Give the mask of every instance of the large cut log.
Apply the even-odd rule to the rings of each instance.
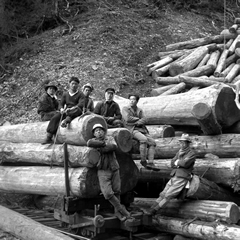
[[[179,93],[185,89],[186,85],[184,82],[182,82],[180,83],[175,86],[174,86],[163,93],[162,92],[161,96],[172,95],[170,94],[175,94]]]
[[[153,222],[151,228],[162,232],[163,231],[168,232],[174,234],[179,234],[188,237],[192,237],[203,240],[240,240],[240,227],[235,225],[222,224],[220,223],[216,224],[210,223],[203,221],[193,221],[190,218],[188,222],[186,219],[168,217],[159,215],[157,215]]]
[[[235,203],[229,202],[218,201],[202,200],[188,200],[184,201],[180,200],[176,200],[174,199],[167,203],[165,207],[160,209],[158,212],[161,216],[165,216],[181,218],[193,218],[197,217],[199,220],[208,221],[208,222],[220,220],[229,224],[233,223],[237,223],[240,218],[240,212],[238,207]],[[134,207],[146,209],[151,207],[155,203],[156,199],[154,198],[135,198],[133,203],[131,205]]]
[[[196,118],[200,126],[202,131],[203,131],[204,135],[217,135],[222,133],[221,128],[221,127],[218,123],[215,116],[214,115],[213,111],[208,104],[204,103],[199,103],[195,105],[194,104],[192,111],[193,116]]]
[[[219,158],[221,159],[203,158],[204,159],[197,158],[194,167],[194,173],[200,176],[203,176],[204,178],[217,184],[230,189],[231,187],[234,191],[238,191],[240,186],[240,177],[239,173],[240,169],[240,158]],[[142,167],[139,160],[134,161],[139,169],[139,173],[138,180],[140,182],[162,182],[166,180],[166,179],[170,179],[170,174],[172,170],[170,163],[172,159],[155,159],[155,164],[160,170],[160,172],[156,172],[147,170]]]
[[[175,95],[162,96],[154,97],[150,97],[140,98],[138,105],[141,109],[142,108],[145,114],[147,122],[150,125],[158,124],[181,125],[187,125],[198,126],[198,122],[192,114],[191,112],[194,105],[200,102],[204,103],[208,103],[210,107],[214,110],[214,113],[218,122],[223,128],[228,127],[232,125],[240,119],[240,111],[237,107],[234,101],[235,97],[235,94],[232,88],[224,84],[215,84],[215,85],[198,90],[192,93],[182,93]],[[116,100],[119,104],[121,108],[130,104],[128,99],[123,100]],[[1,134],[1,127],[0,132]]]
[[[148,125],[147,128],[151,137],[155,139],[159,138],[174,137],[175,135],[175,131],[173,127],[169,125]]]
[[[220,55],[220,51],[218,50],[213,52],[212,52],[209,59],[207,63],[207,65],[213,65],[215,70],[215,68],[216,68],[218,60],[219,60]]]
[[[220,134],[222,135],[208,136],[191,136],[192,144],[196,152],[198,157],[204,157],[206,153],[211,153],[221,158],[236,157],[240,157],[240,134]],[[159,158],[161,159],[174,157],[179,149],[179,140],[178,142],[179,137],[174,137],[170,138],[163,138],[155,139],[156,147],[155,158]],[[133,143],[133,153],[138,153],[137,147]]]
[[[0,229],[11,234],[20,239],[29,240],[72,240],[74,239],[64,234],[57,231],[56,229],[50,228],[39,223],[33,220],[28,217],[2,206],[0,206]]]
[[[166,86],[165,86],[153,89],[152,88],[151,95],[152,96],[159,96],[160,95],[174,86],[176,86],[176,84],[171,84]]]
[[[220,43],[224,42],[224,40],[234,39],[236,38],[236,34],[233,34],[229,33],[227,34],[222,35],[210,36],[208,37],[195,39],[187,41],[181,42],[176,43],[167,45],[166,48],[167,51],[171,51],[181,49],[189,49],[194,48],[212,43]]]
[[[56,144],[55,146],[51,145],[50,146],[46,145],[42,145],[37,143],[13,143],[5,141],[6,142],[0,141],[0,163],[11,163],[14,165],[21,165],[25,164],[32,165],[51,165],[64,166],[64,152],[62,144]],[[68,145],[68,149],[69,165],[72,167],[95,167],[100,157],[99,153],[96,149],[90,148],[83,146],[78,146]]]
[[[51,195],[65,195],[65,175],[64,168],[60,167],[55,167],[53,168],[41,166],[29,167],[31,166],[24,167],[0,166],[0,191],[6,192],[30,194]],[[89,198],[98,196],[100,192],[96,168],[78,167],[80,168],[69,168],[69,172],[70,190],[72,195],[82,198]],[[139,171],[132,159],[130,154],[119,152],[115,152],[120,166],[121,186],[121,192],[125,193],[132,190],[136,186]]]
[[[229,51],[228,49],[224,49],[220,57],[216,68],[214,74],[215,77],[219,77],[221,72],[222,72],[223,69],[224,71],[225,66],[225,62],[227,58]]]
[[[209,51],[208,47],[204,46],[196,49],[186,57],[180,61],[179,60],[176,64],[175,62],[171,63],[169,68],[169,72],[171,76],[175,76],[191,70],[195,68],[203,58],[208,52]]]

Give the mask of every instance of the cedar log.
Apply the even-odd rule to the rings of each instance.
[[[206,64],[208,61],[210,57],[210,55],[208,52],[200,62],[197,67],[198,69],[198,67],[202,67],[202,66],[206,65]]]
[[[224,71],[225,65],[225,64],[229,51],[228,49],[224,49],[220,57],[216,68],[214,74],[215,77],[219,77],[221,72],[222,72],[223,69]]]
[[[215,50],[217,51],[212,52],[208,61],[206,64],[207,65],[213,65],[215,70],[216,66],[217,68],[217,63],[219,59],[220,55],[220,51],[219,50]]]
[[[61,233],[54,229],[43,225],[35,221],[28,217],[7,208],[2,206],[0,206],[0,229],[11,234],[20,239],[29,240],[72,240],[74,239],[70,237],[65,235],[66,234]]]
[[[147,128],[151,137],[155,139],[160,138],[170,137],[174,137],[175,135],[175,131],[173,127],[169,125],[148,125]]]
[[[234,40],[235,39],[231,39],[225,44],[225,48],[228,49],[229,49],[229,48],[233,42]]]
[[[188,222],[186,219],[168,217],[157,215],[153,222],[151,229],[155,229],[155,230],[168,232],[174,234],[178,234],[189,237],[192,237],[203,240],[240,240],[240,227],[234,225],[230,225],[218,223],[216,224],[210,223],[203,221],[193,221],[190,218]]]
[[[229,48],[229,55],[233,54],[235,52],[237,41],[238,43],[240,39],[240,35],[238,35],[233,42]]]
[[[208,103],[210,107],[214,110],[214,113],[218,122],[223,128],[228,127],[232,125],[240,119],[240,111],[237,107],[234,101],[235,97],[235,94],[232,88],[224,84],[215,84],[215,85],[198,90],[193,93],[182,93],[174,95],[151,97],[140,98],[138,105],[142,109],[145,114],[147,122],[150,125],[158,124],[181,125],[187,125],[198,126],[197,120],[192,116],[191,112],[194,105],[200,102]],[[121,109],[125,106],[129,106],[129,102],[128,98],[123,100],[114,100],[119,104]]]
[[[176,86],[176,84],[172,84],[165,86],[153,89],[152,88],[151,95],[152,96],[158,96],[165,92],[166,91],[174,86]]]
[[[237,33],[238,25],[239,24],[233,24],[229,29],[230,34],[231,33],[235,33],[236,34]]]
[[[152,72],[157,69],[163,67],[168,64],[172,62],[173,62],[173,58],[172,58],[168,56],[167,57],[162,59],[158,61],[148,65],[147,68],[146,73],[149,75],[151,75]]]
[[[225,78],[225,82],[230,83],[232,82],[234,78],[238,75],[240,70],[240,66],[239,64],[235,64]]]
[[[218,123],[215,116],[214,115],[213,111],[208,104],[204,103],[199,103],[195,105],[194,104],[192,111],[193,116],[196,118],[200,126],[202,131],[203,131],[204,135],[217,135],[222,133],[221,128],[221,127]]]
[[[182,82],[178,84],[169,89],[161,94],[161,96],[171,95],[172,94],[176,94],[180,92],[185,89],[186,85],[184,82]]]
[[[220,73],[220,77],[226,77],[231,70],[235,64],[236,63],[234,63],[230,64],[226,69],[225,67],[225,70],[221,72],[223,73]]]
[[[233,54],[226,59],[225,63],[225,67],[227,67],[231,64],[236,62],[237,60],[238,58],[239,60],[239,56],[234,53],[235,54]]]
[[[196,217],[200,220],[210,222],[219,220],[225,222],[229,224],[233,223],[237,223],[240,218],[240,212],[238,206],[234,203],[230,202],[203,200],[185,200],[187,201],[172,199],[167,203],[165,207],[160,209],[158,212],[161,216],[165,216],[183,218],[192,218]],[[133,203],[131,205],[134,207],[146,209],[151,207],[155,203],[156,199],[154,198],[135,198]]]
[[[182,74],[180,76],[197,77],[204,76],[208,76],[212,74],[215,68],[215,66],[213,65],[208,64],[208,65],[201,66],[189,71]]]

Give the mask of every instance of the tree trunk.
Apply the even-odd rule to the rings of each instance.
[[[186,218],[190,219],[195,217],[199,220],[206,221],[210,222],[219,220],[225,222],[229,224],[233,223],[237,223],[240,218],[240,212],[237,205],[231,202],[216,201],[202,200],[187,200],[183,201],[174,199],[167,203],[165,207],[160,209],[158,212],[161,216],[165,216],[181,218]],[[142,198],[135,198],[133,203],[131,205],[134,207],[142,208],[146,209],[151,207],[155,202],[156,199]]]
[[[175,62],[171,63],[169,68],[169,72],[171,76],[175,76],[185,72],[187,72],[195,68],[203,58],[208,52],[208,47],[204,46],[196,49],[185,58],[180,61],[179,60],[176,64]]]
[[[0,216],[1,214],[0,223],[0,229],[11,234],[20,239],[29,240],[72,240],[74,239],[61,233],[52,228],[50,228],[39,223],[21,214],[2,206],[0,206]]]
[[[175,95],[162,96],[154,97],[150,97],[140,98],[138,105],[142,109],[145,114],[147,122],[150,125],[158,124],[181,125],[185,125],[198,126],[197,120],[193,117],[191,112],[194,105],[200,102],[204,103],[208,103],[211,108],[214,109],[214,113],[218,122],[223,128],[228,127],[232,125],[240,119],[240,111],[237,107],[234,101],[235,97],[235,92],[234,94],[233,89],[224,84],[215,84],[215,85],[202,89],[198,90],[193,93],[182,93]],[[120,106],[120,108],[129,104],[127,99],[123,100],[116,100]]]
[[[51,145],[43,145],[36,143],[18,143],[4,142],[0,142],[0,157],[1,163],[11,163],[14,165],[22,165],[26,164],[31,165],[51,165],[64,166],[64,154],[63,145],[57,144],[55,146]],[[100,157],[99,153],[96,149],[80,146],[68,145],[68,149],[69,163],[71,167],[95,167],[98,162]]]
[[[189,49],[194,48],[212,43],[221,43],[225,40],[223,39],[228,40],[234,38],[236,38],[236,34],[231,34],[230,33],[223,35],[219,35],[202,38],[195,39],[187,41],[181,42],[176,43],[167,45],[166,48],[167,51],[171,51],[181,49]]]
[[[175,135],[175,131],[173,127],[169,125],[148,125],[147,128],[151,137],[155,139],[159,138],[174,137]]]
[[[219,77],[221,72],[222,72],[223,69],[224,71],[225,65],[225,64],[229,51],[228,49],[224,49],[220,57],[216,68],[214,74],[215,77]]]
[[[214,66],[214,71],[217,66],[217,63],[219,59],[220,55],[220,51],[218,50],[213,52],[212,52],[208,61],[206,64],[206,65],[210,65]]]
[[[158,214],[153,222],[152,228],[159,231],[163,231],[168,232],[174,234],[178,234],[189,237],[192,237],[203,240],[240,240],[240,227],[234,225],[230,225],[218,223],[216,224],[208,223],[204,221],[190,221],[193,219],[189,219],[187,222],[186,219],[175,218],[162,216]]]
[[[210,57],[210,55],[208,52],[200,62],[197,67],[198,68],[203,66],[206,65],[206,64],[208,61]]]
[[[240,157],[240,134],[221,134],[223,135],[207,136],[191,136],[192,145],[196,152],[198,157],[204,157],[206,153],[211,153],[221,158],[236,157]],[[161,159],[174,157],[179,149],[179,140],[178,142],[179,137],[174,137],[170,138],[163,138],[155,139],[156,145],[155,159],[159,158]],[[133,143],[133,153],[138,153],[137,147]]]
[[[174,94],[180,93],[181,91],[185,89],[186,85],[184,82],[182,82],[180,83],[175,86],[174,86],[163,93],[160,95],[163,96]]]
[[[239,191],[240,187],[240,178],[239,174],[240,168],[240,158],[227,158],[213,159],[209,157],[204,159],[197,158],[194,167],[194,173],[198,175],[203,177],[208,180],[214,182],[219,185],[230,189],[231,187],[235,191]],[[170,174],[172,170],[170,163],[172,159],[155,159],[154,162],[157,167],[161,169],[160,172],[156,172],[147,170],[143,168],[138,160],[133,160],[137,166],[139,170],[139,174],[138,179],[139,182],[162,182],[170,179]]]
[[[70,124],[68,128],[64,128],[60,127],[58,132],[57,139],[57,143],[63,143],[65,142],[69,144],[81,146],[85,146],[88,140],[93,137],[92,132],[92,128],[94,124],[98,123],[102,124],[106,129],[107,127],[106,123],[104,118],[99,115],[94,114],[90,114],[79,118],[79,117],[75,118]],[[36,123],[16,124],[18,125],[0,126],[0,141],[9,141],[19,143],[41,143],[45,139],[47,126],[49,122],[34,122]]]
[[[215,116],[214,115],[213,111],[208,104],[203,103],[199,103],[195,105],[194,104],[192,111],[193,116],[196,118],[200,126],[202,131],[203,131],[204,135],[217,135],[222,133],[221,128],[221,127],[218,123]]]
[[[171,88],[177,85],[175,84],[172,84],[165,86],[153,89],[152,88],[151,95],[152,96],[159,96],[160,95]]]

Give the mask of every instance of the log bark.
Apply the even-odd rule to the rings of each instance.
[[[208,37],[195,39],[187,41],[181,42],[176,43],[167,45],[166,48],[167,51],[171,51],[181,49],[189,49],[194,48],[212,43],[221,43],[225,40],[230,40],[228,39],[236,38],[236,34],[232,34],[228,33],[228,34],[212,36]]]
[[[240,66],[239,64],[235,64],[225,78],[225,82],[230,83],[232,82],[235,77],[239,74],[240,70]]]
[[[1,163],[11,163],[15,165],[21,165],[25,164],[32,165],[49,165],[64,166],[64,152],[62,144],[56,144],[55,146],[51,145],[50,146],[46,145],[42,145],[37,143],[16,143],[6,142],[0,141],[0,159]],[[80,146],[68,145],[69,163],[71,167],[95,167],[100,157],[99,153],[96,149]]]
[[[229,50],[228,49],[224,49],[220,57],[216,68],[214,74],[215,77],[219,77],[221,72],[222,72],[223,69],[224,71],[225,66],[225,62],[229,53]]]
[[[185,125],[198,126],[197,120],[192,116],[191,111],[193,106],[199,102],[208,103],[211,108],[214,109],[214,113],[219,124],[223,127],[227,127],[232,125],[240,119],[239,110],[234,102],[235,96],[233,89],[224,84],[215,84],[215,85],[205,88],[198,90],[191,94],[189,93],[182,93],[175,95],[162,96],[154,97],[150,97],[140,98],[138,105],[141,109],[142,108],[145,114],[147,122],[150,125],[158,124],[179,125]],[[128,106],[129,102],[128,99],[117,101],[121,108],[124,106]]]
[[[172,84],[165,86],[153,89],[152,88],[151,95],[152,96],[159,96],[160,95],[171,88],[177,85],[175,84]]]
[[[65,175],[64,168],[60,167],[56,167],[52,168],[48,167],[32,166],[21,167],[0,166],[0,191],[4,192],[28,194],[51,195],[65,195]],[[80,168],[69,168],[69,177],[71,194],[80,198],[94,198],[100,194],[100,189],[97,174],[97,168],[78,167]],[[121,190],[122,194],[132,190],[137,183],[138,174],[139,170],[138,169],[132,160],[131,155],[125,153],[117,152],[116,155],[120,166],[121,186]]]
[[[206,65],[210,65],[214,66],[214,70],[217,66],[217,63],[219,59],[220,55],[220,51],[218,50],[213,52],[212,52],[208,61],[206,64]]]
[[[236,240],[240,239],[240,227],[233,225],[222,224],[220,223],[216,224],[208,223],[204,221],[190,221],[193,219],[189,219],[189,223],[186,222],[186,219],[175,218],[162,216],[158,214],[153,222],[152,228],[159,231],[163,231],[168,232],[174,234],[179,234],[188,237],[192,237],[203,240]]]
[[[148,65],[147,68],[146,73],[149,75],[151,75],[153,71],[159,68],[163,67],[168,64],[172,62],[173,62],[173,58],[172,58],[168,56],[158,61]]]
[[[221,126],[219,125],[213,112],[209,105],[204,103],[199,103],[195,105],[194,104],[192,111],[193,116],[196,118],[200,126],[202,131],[203,131],[204,135],[217,135],[222,133]]]
[[[186,84],[182,82],[180,83],[175,86],[174,86],[161,94],[161,96],[172,95],[170,94],[175,94],[179,93],[186,88]]]
[[[178,63],[173,62],[171,65],[170,63],[169,72],[171,76],[175,76],[180,74],[191,70],[195,68],[203,58],[208,52],[208,47],[204,46],[196,49],[185,58],[180,61],[176,62]]]
[[[240,182],[240,178],[239,174],[240,170],[240,158],[227,158],[213,159],[209,157],[205,158],[197,158],[194,167],[194,173],[198,175],[203,177],[208,180],[214,182],[220,186],[222,186],[231,189],[231,188],[235,191],[239,191]],[[162,182],[170,179],[170,174],[172,170],[170,163],[171,159],[155,159],[154,161],[156,166],[161,169],[160,172],[156,172],[147,170],[142,167],[139,160],[133,160],[137,166],[139,170],[139,174],[138,179],[139,182]]]
[[[173,127],[169,125],[148,125],[147,128],[151,137],[155,139],[159,138],[174,137],[175,135],[175,131]]]
[[[210,55],[208,52],[200,62],[197,67],[198,69],[198,67],[202,67],[202,66],[206,65],[206,64],[208,61],[210,57]]]
[[[31,219],[30,218],[20,214],[3,206],[0,206],[0,216],[1,214],[0,223],[0,227],[3,231],[11,233],[11,234],[20,239],[29,240],[72,240],[74,239],[61,233],[52,228],[50,228],[39,223]]]
[[[165,207],[159,210],[158,213],[162,216],[174,217],[181,218],[190,219],[195,217],[199,220],[211,222],[212,221],[216,221],[220,220],[221,221],[229,224],[233,223],[237,223],[240,218],[240,212],[237,205],[231,202],[216,201],[204,200],[187,200],[183,201],[174,199],[167,203]],[[133,203],[131,205],[134,207],[146,209],[151,207],[155,203],[156,199],[152,198],[153,199],[145,198],[135,198]]]
[[[65,142],[72,145],[85,146],[87,141],[92,137],[92,128],[94,124],[99,123],[103,125],[107,130],[107,125],[104,119],[99,115],[93,114],[89,114],[91,115],[86,115],[80,118],[75,118],[70,124],[69,128],[64,128],[60,127],[58,132],[57,139],[57,143],[63,143]],[[37,122],[33,123],[21,124],[6,126],[0,126],[0,141],[9,141],[17,143],[41,143],[45,139],[47,126],[49,122]]]

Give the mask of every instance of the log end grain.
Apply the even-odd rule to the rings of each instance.
[[[194,116],[195,117],[200,120],[205,119],[210,115],[212,111],[209,105],[205,103],[197,103],[199,104],[195,104],[192,109],[192,113]]]
[[[236,204],[233,204],[229,206],[230,210],[229,211],[229,222],[232,223],[237,223],[239,221],[240,217],[240,213],[239,208]]]

